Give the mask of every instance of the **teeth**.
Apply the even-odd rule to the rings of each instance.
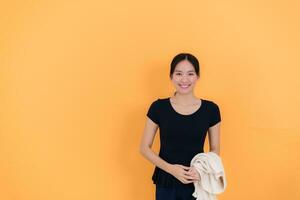
[[[188,85],[180,85],[180,87],[186,88],[190,86]]]

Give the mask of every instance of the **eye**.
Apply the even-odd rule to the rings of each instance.
[[[176,75],[181,75],[181,73],[176,73]]]
[[[189,73],[189,75],[195,75],[195,73]]]

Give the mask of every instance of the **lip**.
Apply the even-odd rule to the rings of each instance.
[[[180,84],[179,83],[179,87],[183,89],[185,89],[189,88],[191,84],[184,85]]]

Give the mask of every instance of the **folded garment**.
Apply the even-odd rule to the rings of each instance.
[[[216,195],[222,193],[225,189],[227,185],[224,168],[222,162],[221,157],[217,154],[213,152],[208,152],[206,153],[200,153],[194,156],[192,160],[191,161],[190,166],[194,166],[200,176],[200,180],[194,182],[195,190],[193,194],[194,197],[198,200],[217,200],[217,199]]]

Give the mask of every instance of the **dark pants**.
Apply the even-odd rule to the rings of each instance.
[[[156,186],[156,200],[195,200],[196,198],[192,196],[194,189],[193,187],[179,187],[171,188],[159,186]]]

